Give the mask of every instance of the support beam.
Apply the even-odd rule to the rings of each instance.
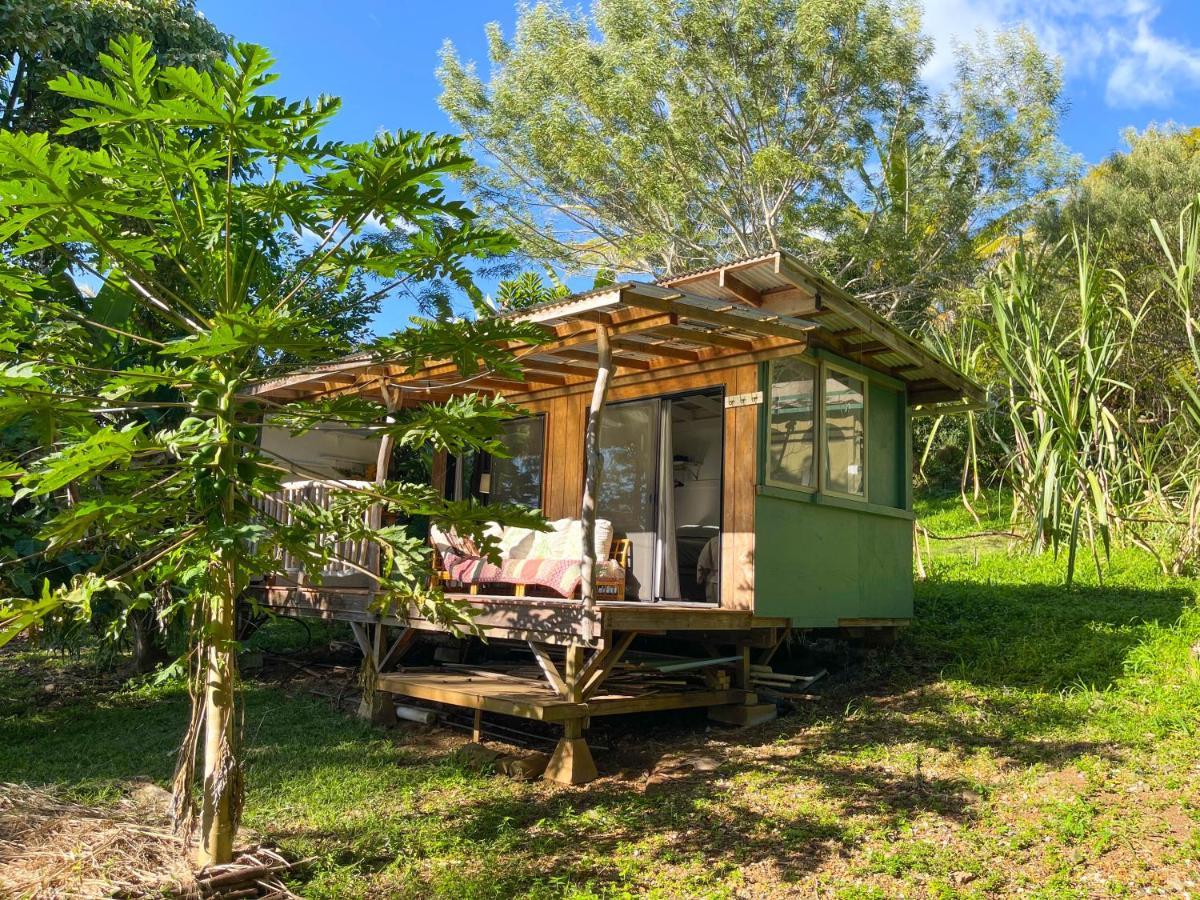
[[[350,624],[353,635],[358,646],[363,655],[365,661],[371,661],[372,649],[371,642],[366,629],[366,625],[360,622],[351,621]]]
[[[597,325],[595,334],[598,353],[598,369],[589,411],[585,441],[586,457],[586,471],[582,504],[583,535],[582,564],[583,640],[590,645],[595,639],[596,578],[597,564],[595,546],[596,524],[596,509],[599,485],[600,435],[603,412],[607,397],[612,367],[612,358],[609,330],[605,325]]]
[[[813,322],[775,315],[750,315],[746,313],[762,311],[747,309],[746,304],[731,304],[714,307],[703,305],[697,300],[691,302],[683,295],[653,296],[643,292],[632,293],[627,303],[647,309],[671,313],[680,321],[693,321],[728,328],[745,333],[767,335],[795,340],[803,342],[809,332],[817,330],[819,326]]]
[[[569,693],[568,686],[558,671],[553,661],[543,646],[533,641],[526,641],[544,675],[551,686],[560,697],[567,698]]]
[[[627,632],[614,644],[610,644],[608,648],[593,656],[586,666],[581,674],[580,680],[582,684],[582,696],[585,701],[599,689],[612,670],[620,661],[626,651],[636,637],[638,632]]]
[[[747,339],[735,337],[717,332],[694,328],[690,329],[677,326],[658,328],[654,334],[678,340],[718,347],[744,352],[750,352],[753,348],[753,342]]]
[[[630,339],[618,339],[611,342],[614,348],[664,358],[693,362],[700,358],[700,351],[686,348],[673,347],[661,341],[641,341]]]
[[[405,628],[382,657],[379,662],[379,671],[384,673],[388,668],[401,660],[415,644],[419,633],[417,629]]]
[[[723,268],[719,275],[719,286],[733,294],[740,300],[752,306],[758,307],[762,305],[763,299],[762,293],[743,281],[727,269]]]
[[[564,681],[566,688],[565,699],[576,704],[583,701],[582,689],[583,685],[581,676],[584,666],[584,647],[580,644],[572,644],[567,647],[564,670]]]
[[[593,363],[599,368],[600,356],[597,352],[574,347],[565,349],[548,349],[546,353],[583,361]],[[643,371],[649,370],[653,365],[652,361],[636,358],[621,354],[613,354],[609,354],[610,365],[621,368]]]

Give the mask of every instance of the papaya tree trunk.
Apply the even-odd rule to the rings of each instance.
[[[214,559],[213,588],[208,597],[207,634],[204,689],[204,718],[205,728],[200,860],[203,865],[219,864],[231,861],[241,799],[241,773],[235,746],[236,633],[235,614],[238,578],[238,564],[235,550],[227,547]],[[226,528],[236,523],[236,481],[239,452],[233,437],[235,430],[232,411],[235,407],[235,391],[231,386],[220,402],[217,423],[219,447],[216,466],[221,485],[221,512]]]
[[[235,753],[234,692],[236,658],[234,648],[234,612],[233,579],[229,578],[211,598],[209,644],[207,648],[205,683],[205,718],[204,765],[200,860],[203,865],[231,862],[236,824],[235,811],[240,781]]]

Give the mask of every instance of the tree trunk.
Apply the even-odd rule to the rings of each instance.
[[[581,598],[583,603],[583,640],[589,644],[594,639],[595,585],[597,562],[595,551],[596,509],[599,486],[600,443],[601,425],[612,367],[611,346],[608,330],[604,324],[597,324],[596,329],[598,369],[589,411],[585,440],[587,466],[581,508],[583,530]]]
[[[236,809],[240,792],[240,772],[235,755],[234,688],[236,661],[234,650],[234,599],[232,566],[226,562],[222,587],[210,597],[209,628],[204,691],[205,715],[204,767],[200,862],[205,865],[219,864],[231,861],[236,823]]]
[[[235,720],[237,558],[236,551],[226,549],[217,556],[212,574],[213,588],[208,597],[205,621],[207,638],[204,685],[204,762],[200,862],[209,865],[230,862],[241,801],[241,772],[235,748]],[[221,448],[218,454],[218,473],[224,482],[221,505],[222,518],[227,527],[236,524],[236,478],[239,453],[234,446],[232,412],[236,400],[231,386],[220,402],[218,432]]]
[[[162,634],[155,611],[151,608],[134,610],[129,617],[132,630],[134,666],[137,673],[146,674],[153,671],[168,658],[162,643]]]

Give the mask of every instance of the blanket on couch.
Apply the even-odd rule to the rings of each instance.
[[[567,598],[571,597],[579,587],[582,579],[582,559],[550,559],[546,558],[504,559],[499,567],[485,558],[459,554],[448,550],[443,556],[443,561],[452,580],[464,583],[498,583],[536,585],[553,591]]]

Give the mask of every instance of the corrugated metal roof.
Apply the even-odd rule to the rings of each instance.
[[[658,334],[631,334],[622,338],[621,355],[630,360],[665,358],[655,347],[693,350],[718,334],[750,341],[771,334],[804,340],[803,333],[819,331],[837,338],[832,344],[849,357],[883,369],[908,382],[934,380],[964,396],[977,395],[979,389],[895,325],[879,317],[840,288],[785,254],[773,252],[665,277],[656,282],[625,281],[499,315],[503,318],[534,321],[550,326],[586,321],[586,314],[639,305],[675,313],[679,324]],[[368,354],[356,354],[331,364],[311,367],[294,374],[290,379],[276,379],[258,386],[258,392],[319,381],[321,371],[375,369]],[[782,298],[792,289],[808,295],[820,295],[822,302],[809,319],[775,311],[792,307],[787,300],[761,307],[739,298],[746,293],[732,279],[770,299],[774,291]],[[530,361],[563,362],[563,357],[531,350]],[[560,351],[568,358],[579,355],[579,348]],[[864,348],[861,356],[853,351],[856,345]],[[688,331],[695,332],[698,340],[690,341]],[[388,364],[381,360],[378,365],[386,372]]]

